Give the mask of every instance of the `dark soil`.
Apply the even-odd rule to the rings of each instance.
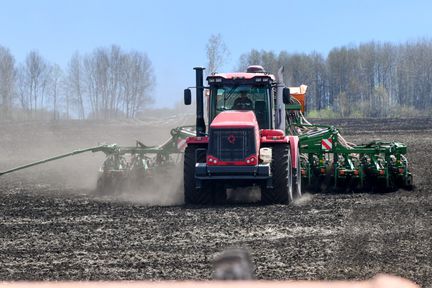
[[[320,120],[340,128],[350,142],[367,142],[372,139],[396,140],[407,144],[416,187],[414,191],[401,191],[378,194],[308,194],[292,205],[261,206],[253,204],[240,204],[218,207],[150,206],[143,200],[98,198],[92,195],[98,168],[104,156],[88,154],[0,177],[0,280],[193,279],[210,279],[214,254],[228,247],[245,247],[251,252],[258,279],[365,279],[382,272],[398,275],[411,279],[425,287],[432,287],[432,170],[430,166],[432,151],[432,118],[412,119]],[[102,123],[91,122],[31,123],[6,123],[0,125],[0,170],[62,152],[94,145],[101,141],[132,145],[135,138],[149,144],[161,143],[169,134],[169,129],[182,121],[150,123],[135,121]]]

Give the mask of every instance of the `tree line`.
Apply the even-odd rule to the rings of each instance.
[[[432,115],[432,40],[420,40],[403,44],[370,42],[355,46],[345,46],[332,49],[327,55],[315,52],[309,53],[290,53],[283,51],[277,54],[271,51],[253,50],[242,55],[239,60],[238,71],[244,71],[247,66],[253,64],[263,65],[268,72],[275,73],[280,66],[285,66],[284,77],[287,86],[297,86],[303,84],[308,85],[307,100],[307,109],[316,115],[316,111],[325,111],[337,116],[346,117],[390,117],[422,115]]]
[[[341,117],[389,117],[423,115],[432,115],[432,40],[420,40],[401,44],[370,42],[358,45],[345,46],[334,48],[326,55],[317,52],[303,53],[274,52],[254,49],[240,56],[235,70],[244,72],[248,65],[262,65],[268,72],[276,74],[279,67],[284,66],[284,79],[288,86],[308,85],[307,100],[307,109],[310,116]],[[74,53],[65,68],[49,62],[36,51],[30,51],[23,63],[17,63],[14,57],[7,48],[0,46],[0,119],[34,118],[86,118],[107,119],[117,117],[135,118],[152,100],[151,94],[154,88],[155,78],[151,61],[145,53],[135,51],[125,52],[119,46],[113,45],[111,47],[99,48],[88,54],[82,55]],[[218,71],[225,63],[230,53],[220,34],[210,36],[206,46],[207,66],[207,73]]]
[[[59,65],[50,63],[36,51],[29,51],[23,63],[17,63],[14,57],[7,48],[0,46],[0,107],[1,119],[30,118],[28,119],[43,118],[57,119],[62,118],[87,118],[106,119],[120,116],[130,118],[136,117],[143,108],[152,101],[151,93],[154,86],[155,78],[151,61],[145,53],[135,51],[125,52],[119,46],[113,45],[111,47],[95,49],[92,53],[82,55],[75,53],[70,59],[66,68],[62,69]]]

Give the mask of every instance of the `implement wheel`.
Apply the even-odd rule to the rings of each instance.
[[[289,144],[281,144],[272,146],[272,158],[271,167],[273,188],[269,188],[263,187],[261,195],[261,200],[263,204],[290,204],[293,200],[292,177],[292,172],[291,157],[290,148]]]
[[[194,204],[205,205],[212,204],[212,195],[210,187],[202,187],[198,189],[196,188],[195,169],[195,163],[204,163],[206,158],[206,152],[203,150],[196,150],[201,147],[194,145],[190,145],[185,149],[184,160],[184,198],[185,204]]]
[[[113,170],[115,171],[104,171],[99,177],[97,181],[96,195],[101,196],[110,196],[114,195],[119,194],[121,193],[124,187],[125,180],[125,176],[123,171],[117,171]]]
[[[409,174],[408,176],[407,174],[404,185],[404,189],[410,191],[414,189],[413,180],[413,178],[411,174]]]

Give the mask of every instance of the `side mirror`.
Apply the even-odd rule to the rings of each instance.
[[[284,88],[283,89],[283,103],[285,104],[289,104],[290,102],[290,89],[286,87]]]
[[[190,105],[192,101],[192,99],[191,90],[189,89],[185,89],[184,92],[184,104],[186,105]]]

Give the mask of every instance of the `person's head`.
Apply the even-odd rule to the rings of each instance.
[[[247,91],[240,91],[240,97],[242,98],[246,98],[247,96]]]
[[[252,107],[252,102],[248,95],[247,91],[240,91],[238,96],[234,103],[234,108],[237,110],[250,110]]]

